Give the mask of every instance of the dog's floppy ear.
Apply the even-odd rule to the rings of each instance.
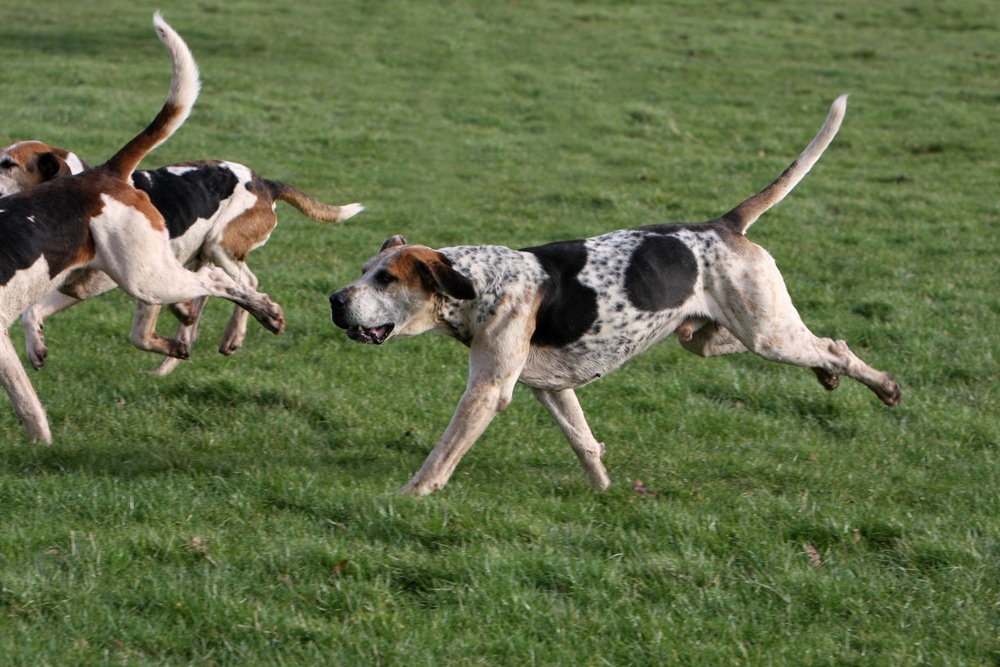
[[[37,167],[45,182],[59,176],[70,175],[71,171],[66,162],[54,153],[50,151],[39,155],[36,162]]]
[[[402,236],[397,234],[391,237],[384,242],[380,248],[379,253],[383,252],[391,248],[403,245],[407,245],[406,239]]]
[[[462,300],[470,300],[477,297],[475,288],[471,280],[454,269],[450,260],[439,252],[436,257],[430,260],[421,262],[419,266],[421,270],[437,292]]]

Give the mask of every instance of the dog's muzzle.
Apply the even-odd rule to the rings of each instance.
[[[352,324],[347,320],[345,313],[347,306],[347,300],[341,292],[334,293],[330,297],[332,322],[338,327],[345,330],[348,337],[353,340],[362,343],[380,345],[389,337],[395,326],[393,322],[374,327],[366,327]]]

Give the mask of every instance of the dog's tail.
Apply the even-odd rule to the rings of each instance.
[[[183,40],[163,19],[160,13],[156,12],[153,20],[158,36],[170,53],[173,65],[173,72],[169,94],[162,108],[150,125],[128,143],[102,166],[122,180],[127,180],[143,158],[172,135],[188,117],[199,92],[200,84],[198,68],[189,49]]]
[[[364,210],[364,206],[358,203],[354,203],[342,206],[328,205],[309,196],[292,186],[282,182],[262,179],[270,189],[274,199],[287,202],[312,219],[323,222],[340,222],[350,218]]]
[[[842,95],[834,101],[826,120],[813,140],[785,171],[764,190],[746,200],[720,218],[734,230],[742,234],[765,212],[783,199],[811,169],[832,141],[838,130],[845,115],[847,95]]]

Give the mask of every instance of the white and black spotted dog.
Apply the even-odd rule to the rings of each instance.
[[[794,307],[772,256],[744,236],[748,226],[789,192],[812,167],[835,136],[846,110],[846,95],[836,100],[822,128],[802,154],[771,185],[718,219],[698,224],[665,224],[622,230],[584,240],[560,242],[519,250],[496,246],[466,246],[434,250],[393,236],[363,268],[363,277],[330,296],[333,322],[358,342],[380,344],[389,338],[431,331],[453,336],[471,348],[468,386],[446,431],[404,492],[426,494],[444,487],[463,456],[498,412],[510,403],[515,382],[525,383],[553,416],[576,453],[592,486],[603,491],[610,482],[601,458],[604,448],[592,435],[573,389],[601,377],[675,331],[683,347],[704,357],[750,350],[767,359],[812,368],[825,389],[836,389],[841,373],[861,381],[890,407],[900,403],[901,390],[888,374],[869,367],[849,350],[845,342],[817,337],[808,330]]]
[[[196,268],[210,263],[221,268],[238,283],[257,289],[258,280],[246,264],[247,254],[264,244],[277,225],[275,210],[277,200],[287,202],[312,219],[325,222],[342,222],[364,209],[360,204],[334,206],[319,202],[286,183],[262,178],[248,167],[231,161],[201,160],[150,170],[138,170],[132,176],[132,184],[146,194],[164,217],[174,253],[181,263]],[[77,174],[91,167],[72,152],[37,141],[20,141],[0,150],[0,196],[23,191],[64,175]],[[189,358],[205,298],[190,304],[170,305],[181,323],[173,338],[163,338],[154,331],[160,307],[138,303],[131,339],[138,348],[166,355],[154,372],[162,376],[172,371],[182,359]],[[81,302],[76,298],[53,289],[41,302],[28,309],[22,317],[27,352],[34,369],[44,365],[48,351],[43,333],[46,317]],[[240,348],[246,335],[247,311],[236,305],[219,347],[221,354],[230,355]],[[96,271],[89,279],[91,297],[117,286],[106,274]]]
[[[237,283],[220,268],[207,266],[195,273],[184,269],[171,250],[166,222],[147,194],[131,186],[132,174],[143,157],[173,134],[189,115],[200,86],[197,66],[184,40],[156,13],[153,24],[172,57],[173,73],[168,98],[153,122],[102,165],[75,175],[65,176],[0,199],[0,379],[31,439],[50,443],[51,435],[46,415],[11,342],[8,329],[13,320],[55,288],[80,299],[93,294],[96,271],[106,273],[130,295],[145,304],[178,303],[210,296],[224,297],[246,309],[266,327],[279,334],[285,326],[281,308],[265,295]]]

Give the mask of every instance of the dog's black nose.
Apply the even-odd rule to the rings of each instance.
[[[336,313],[342,311],[346,305],[346,300],[341,290],[330,295],[329,299],[332,310]]]

